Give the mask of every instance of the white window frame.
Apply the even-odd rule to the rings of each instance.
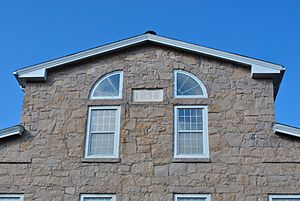
[[[18,197],[20,201],[24,201],[24,195],[22,194],[0,194],[0,198],[13,198]]]
[[[198,78],[194,75],[188,72],[181,70],[174,70],[174,97],[177,98],[206,98],[208,97],[206,89],[204,85],[199,78]],[[186,75],[194,79],[200,86],[203,92],[203,95],[178,95],[177,92],[177,74],[180,73],[181,73]]]
[[[84,201],[85,198],[102,198],[111,197],[111,201],[116,201],[116,195],[114,194],[81,194],[80,199],[80,201]]]
[[[300,197],[300,195],[269,195],[269,201],[273,201],[273,199],[299,199]]]
[[[174,109],[174,158],[209,158],[209,151],[208,132],[208,111],[207,106],[193,105],[186,105],[182,106],[175,106]],[[177,154],[178,150],[177,148],[178,146],[178,109],[181,109],[188,108],[194,109],[195,108],[203,109],[203,154],[195,154],[191,155],[183,154]]]
[[[123,80],[123,71],[115,71],[111,73],[109,73],[99,79],[94,85],[91,91],[89,99],[93,100],[110,99],[122,99]],[[99,96],[97,97],[93,96],[94,93],[97,87],[102,81],[111,76],[116,75],[116,74],[120,74],[119,87],[119,95],[117,96]]]
[[[119,106],[91,106],[93,107],[89,107],[88,114],[88,118],[86,135],[85,152],[85,158],[119,158],[119,150],[120,132],[120,119],[121,107]],[[107,109],[110,110],[116,110],[116,123],[115,127],[114,146],[114,154],[112,155],[89,155],[90,138],[91,118],[92,110],[100,110],[98,109],[103,110]]]
[[[209,194],[175,194],[174,199],[174,201],[178,201],[178,198],[205,198],[206,200],[207,201],[211,201],[211,195]]]

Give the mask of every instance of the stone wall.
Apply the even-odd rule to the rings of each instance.
[[[269,193],[300,193],[299,175],[300,171],[300,141],[292,137],[274,135],[271,129],[274,119],[273,85],[271,80],[261,79],[251,79],[249,68],[237,64],[154,45],[146,45],[129,49],[71,64],[61,68],[48,71],[48,82],[32,82],[26,84],[22,114],[22,122],[27,130],[24,136],[7,138],[0,141],[0,193],[24,193],[25,200],[58,201],[56,200],[77,201],[81,193],[116,193],[117,200],[128,201],[171,201],[174,193],[210,193],[213,201],[266,201]],[[192,162],[186,163],[173,161],[173,109],[175,105],[194,105],[192,104],[208,105],[208,121],[210,162]],[[121,105],[120,161],[88,161],[83,159],[88,106]],[[206,86],[209,97],[204,99],[173,99],[173,69],[183,69],[196,75]],[[124,70],[123,100],[88,100],[89,91],[94,83],[102,76],[116,70]],[[141,88],[164,88],[164,101],[157,103],[145,103],[141,104],[132,102],[132,90]]]

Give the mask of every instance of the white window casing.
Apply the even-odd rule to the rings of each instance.
[[[208,113],[207,106],[186,105],[184,106],[175,106],[174,109],[174,158],[209,158],[209,153],[208,130]],[[178,113],[185,114],[182,116]],[[191,152],[193,153],[186,153]],[[187,113],[190,112],[190,114]],[[201,112],[201,114],[198,113]]]
[[[211,201],[211,195],[209,194],[175,194],[174,197],[174,201]]]
[[[123,78],[123,71],[114,71],[116,72],[109,73],[104,76],[97,81],[94,85],[90,93],[90,98],[91,100],[104,99],[120,99],[122,98]]]
[[[116,201],[116,195],[112,194],[81,194],[80,199],[80,201]]]
[[[22,194],[0,194],[0,201],[24,201],[24,195]]]
[[[174,97],[177,98],[206,98],[208,97],[206,89],[203,83],[194,75],[188,72],[181,70],[174,70]]]
[[[94,106],[89,108],[88,115],[88,119],[86,135],[85,154],[85,158],[118,158],[119,156],[120,127],[120,120],[121,106]]]
[[[269,201],[300,201],[300,195],[269,195]]]

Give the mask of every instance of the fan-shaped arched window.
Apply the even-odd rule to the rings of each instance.
[[[121,71],[115,71],[117,72],[110,73],[106,75],[98,81],[97,82],[92,89],[90,96],[90,99],[121,99],[122,97],[122,90],[123,72]]]
[[[204,85],[197,77],[192,74],[185,71],[179,70],[175,70],[174,73],[174,79],[175,77],[174,84],[174,97],[177,98],[207,98],[207,93]]]

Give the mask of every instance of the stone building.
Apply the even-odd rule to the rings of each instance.
[[[35,65],[17,70],[15,75],[24,92],[24,99],[20,125],[0,130],[0,201],[148,201],[300,201],[300,129],[281,124],[275,123],[274,103],[285,69],[280,65],[159,36],[152,31],[141,35]]]

